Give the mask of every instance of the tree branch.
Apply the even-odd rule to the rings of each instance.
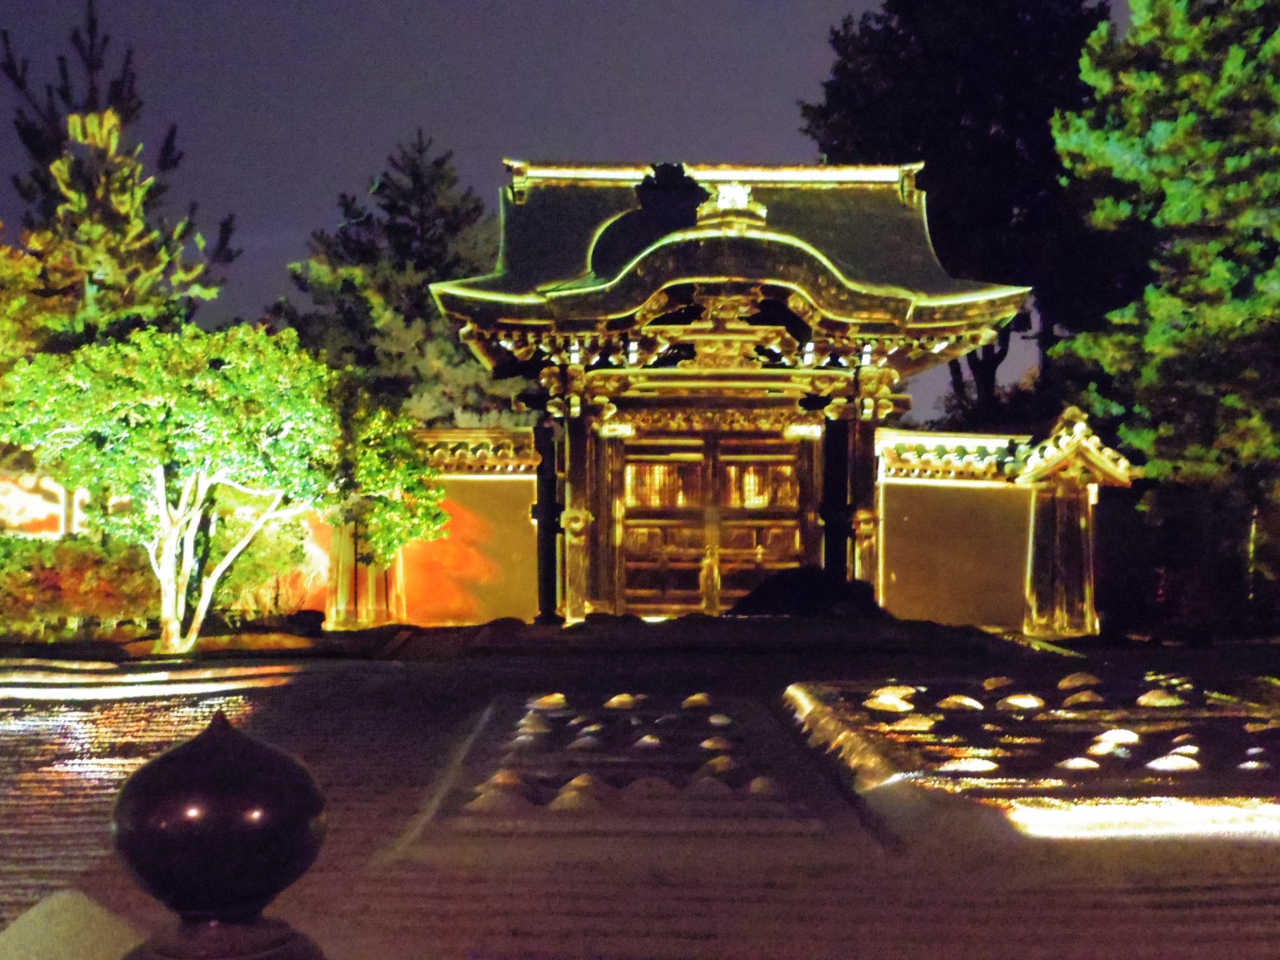
[[[193,647],[199,635],[199,629],[211,603],[217,582],[230,566],[270,520],[274,518],[276,509],[284,497],[284,491],[276,491],[271,505],[261,513],[249,530],[240,540],[204,578],[199,599],[186,640],[188,650]]]

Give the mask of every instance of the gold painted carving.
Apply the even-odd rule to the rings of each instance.
[[[565,508],[561,514],[560,521],[565,537],[565,579],[564,614],[567,620],[574,622],[582,620],[586,613],[586,594],[589,560],[586,539],[586,532],[594,517],[589,511],[579,508]]]
[[[715,194],[697,208],[697,219],[700,224],[733,220],[741,220],[761,222],[767,218],[767,208],[752,198],[750,185],[731,181],[716,185]]]
[[[1106,447],[1088,426],[1086,416],[1074,407],[1066,409],[1047,441],[1031,446],[1026,436],[1004,436],[949,434],[912,431],[878,431],[876,444],[882,477],[897,479],[965,481],[1007,481],[1022,484],[1079,488],[1094,484],[1128,486],[1139,472],[1119,452]]]
[[[855,515],[853,524],[854,536],[854,569],[855,579],[875,583],[878,563],[878,519],[874,510],[858,509]]]
[[[777,408],[762,410],[740,409],[693,409],[660,407],[620,410],[612,422],[631,425],[636,431],[663,432],[784,432],[788,427],[798,424],[821,424],[824,418],[820,411],[804,411],[797,408]]]
[[[587,510],[579,508],[567,508],[562,511],[560,521],[561,527],[568,536],[580,538],[584,536],[589,525],[594,519],[593,515]]]
[[[864,421],[877,422],[884,419],[893,413],[910,409],[911,399],[909,395],[893,392],[901,378],[899,372],[888,366],[861,366],[858,371],[859,398],[858,403],[858,418]]]
[[[435,469],[448,473],[476,473],[480,474],[503,473],[523,474],[535,472],[540,459],[535,449],[532,429],[435,429],[415,431],[414,437],[427,448],[429,464]]]

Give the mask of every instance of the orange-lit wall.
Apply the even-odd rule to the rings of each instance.
[[[477,624],[507,616],[531,621],[537,613],[536,528],[530,513],[535,500],[535,479],[531,476],[447,475],[441,478],[445,491],[443,507],[449,516],[442,539],[408,544],[402,552],[407,622],[423,626]],[[314,546],[328,555],[332,529],[313,515],[309,522]],[[308,595],[303,609],[325,611],[328,587],[327,576]]]
[[[446,539],[410,544],[404,552],[408,620],[419,625],[476,624],[507,616],[531,621],[537,614],[536,527],[530,513],[535,500],[535,479],[531,476],[472,476],[444,476],[445,500],[443,506],[450,516]]]

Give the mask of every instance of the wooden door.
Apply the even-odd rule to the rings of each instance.
[[[810,444],[785,440],[779,436],[706,434],[697,436],[650,436],[627,440],[623,450],[621,500],[615,512],[619,594],[627,611],[643,615],[672,615],[700,611],[715,615],[725,611],[772,572],[813,561],[818,544],[812,519],[814,458]]]

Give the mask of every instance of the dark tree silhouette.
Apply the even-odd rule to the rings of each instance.
[[[334,232],[316,231],[311,238],[311,258],[289,268],[296,287],[312,299],[316,309],[303,312],[284,299],[269,309],[269,318],[296,328],[305,347],[326,356],[331,365],[359,370],[362,386],[379,404],[400,409],[427,424],[467,426],[515,425],[526,420],[513,411],[513,399],[531,386],[522,376],[496,380],[460,341],[450,321],[439,313],[427,285],[484,272],[497,260],[496,221],[484,217],[483,203],[468,189],[460,190],[451,152],[432,153],[432,143],[419,129],[416,139],[400,146],[388,157],[386,170],[371,181],[367,202],[345,193],[338,200],[343,222]]]
[[[1055,110],[1081,109],[1090,93],[1079,77],[1079,55],[1091,31],[1109,15],[1108,3],[1089,0],[885,0],[883,10],[845,19],[830,35],[836,59],[821,102],[801,105],[805,133],[816,140],[827,162],[864,163],[926,162],[919,183],[928,193],[930,234],[941,261],[952,274],[968,278],[1033,286],[1040,328],[1033,335],[1041,351],[1041,386],[1052,393],[1049,351],[1059,339],[1059,330],[1093,329],[1107,311],[1126,302],[1145,279],[1145,256],[1133,256],[1131,237],[1091,232],[1082,215],[1089,202],[1068,192],[1049,126]],[[988,427],[1003,419],[995,372],[1007,354],[1011,332],[1005,329],[997,342],[966,357],[971,386],[958,360],[952,366],[953,382],[965,392],[954,399],[969,427]],[[1015,320],[1015,330],[1030,332],[1029,316]]]

